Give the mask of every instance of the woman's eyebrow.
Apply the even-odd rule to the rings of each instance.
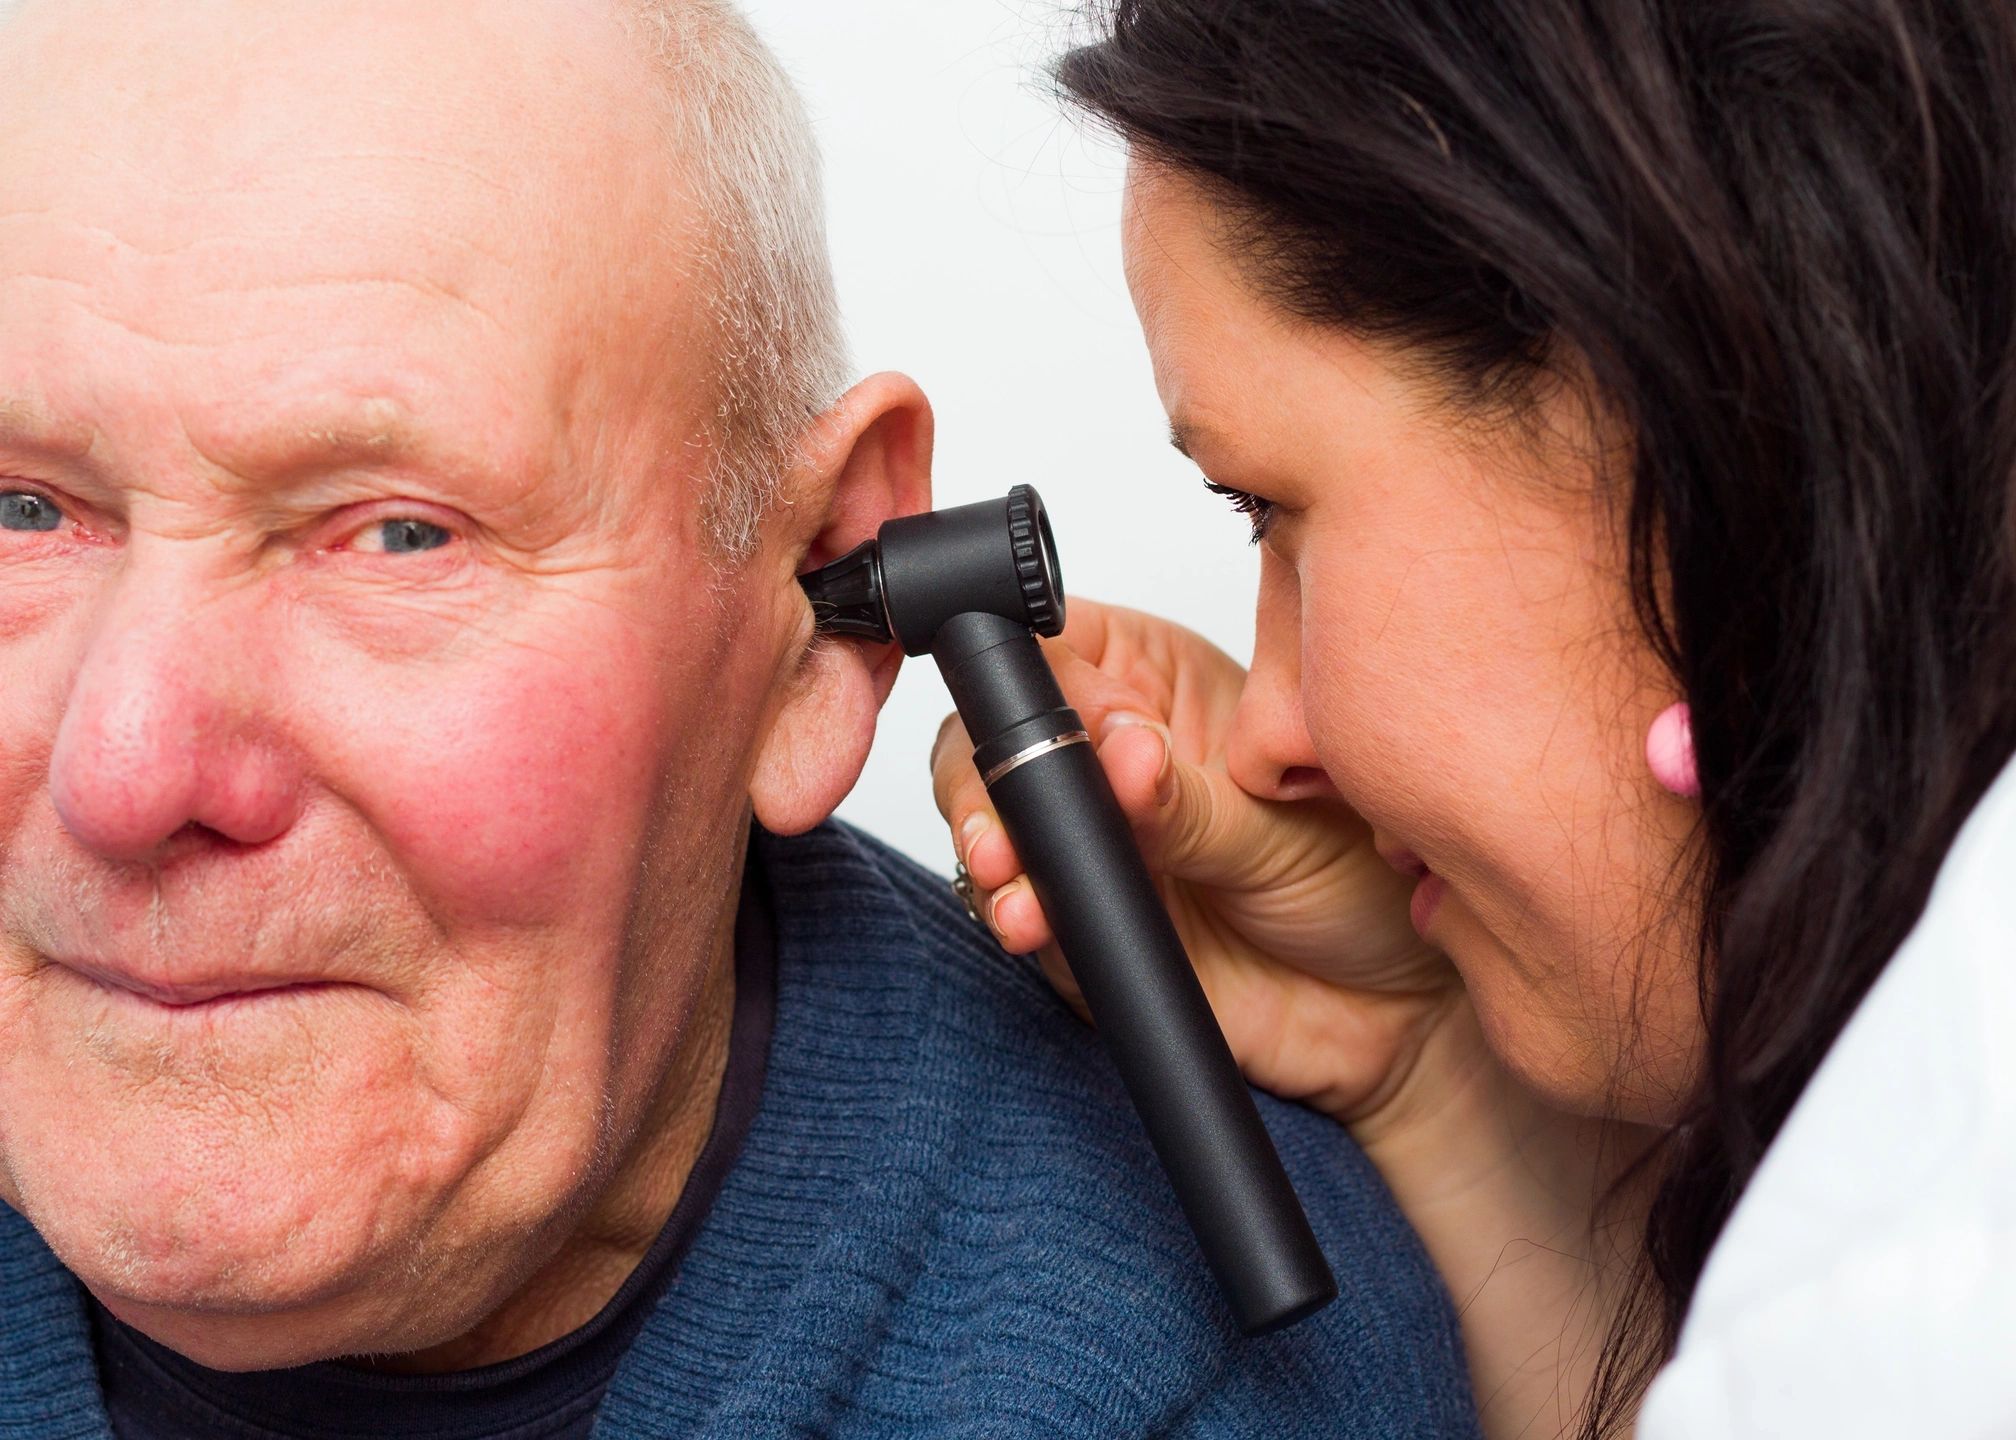
[[[1215,429],[1208,420],[1181,414],[1171,417],[1169,443],[1178,453],[1195,462],[1199,451],[1221,457],[1227,449],[1225,432]]]

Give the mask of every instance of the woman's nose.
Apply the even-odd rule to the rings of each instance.
[[[1269,553],[1263,556],[1257,614],[1254,659],[1228,741],[1227,762],[1232,779],[1251,794],[1283,801],[1338,797],[1338,791],[1322,767],[1305,724],[1301,668],[1301,623],[1299,581],[1291,568]]]
[[[51,760],[50,787],[58,817],[77,842],[110,860],[145,861],[154,858],[170,840],[193,827],[238,845],[264,845],[287,831],[300,814],[301,771],[276,732],[265,673],[241,623],[226,624],[225,603],[205,602],[186,587],[146,586],[129,571],[92,634],[64,710]]]

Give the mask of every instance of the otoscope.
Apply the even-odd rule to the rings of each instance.
[[[933,655],[976,748],[973,758],[1200,1246],[1243,1331],[1252,1335],[1287,1326],[1319,1310],[1337,1295],[1335,1281],[1152,880],[1079,716],[1068,706],[1037,640],[1063,631],[1065,602],[1050,523],[1035,489],[1019,485],[1004,499],[892,520],[871,540],[802,580],[821,632],[899,642],[908,656]]]

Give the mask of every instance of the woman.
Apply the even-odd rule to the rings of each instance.
[[[1130,141],[1127,273],[1179,445],[1246,517],[1264,558],[1252,673],[1149,618],[1081,605],[1061,661],[1248,1075],[1337,1116],[1381,1168],[1460,1302],[1480,1406],[1492,1434],[1624,1433],[1677,1337],[1712,1246],[1803,1089],[1920,914],[1949,845],[2016,746],[2016,585],[2009,496],[2016,453],[2016,18],[1991,0],[1246,0],[1118,0],[1098,42],[1062,62],[1063,88]],[[1042,950],[1050,934],[954,730],[934,757],[938,793],[994,929],[1010,951]]]

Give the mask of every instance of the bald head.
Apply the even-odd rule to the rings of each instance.
[[[435,274],[405,278],[479,306],[481,257],[506,249],[554,286],[554,343],[585,371],[620,355],[638,374],[603,379],[614,388],[672,383],[702,411],[701,433],[658,437],[667,455],[701,465],[695,497],[719,548],[747,549],[798,432],[845,387],[846,366],[824,243],[816,154],[799,100],[771,55],[723,0],[287,0],[0,0],[0,70],[16,78],[0,126],[1,177],[31,203],[92,188],[104,231],[143,253],[187,243],[248,251],[299,235],[303,268],[354,261],[397,228]]]

